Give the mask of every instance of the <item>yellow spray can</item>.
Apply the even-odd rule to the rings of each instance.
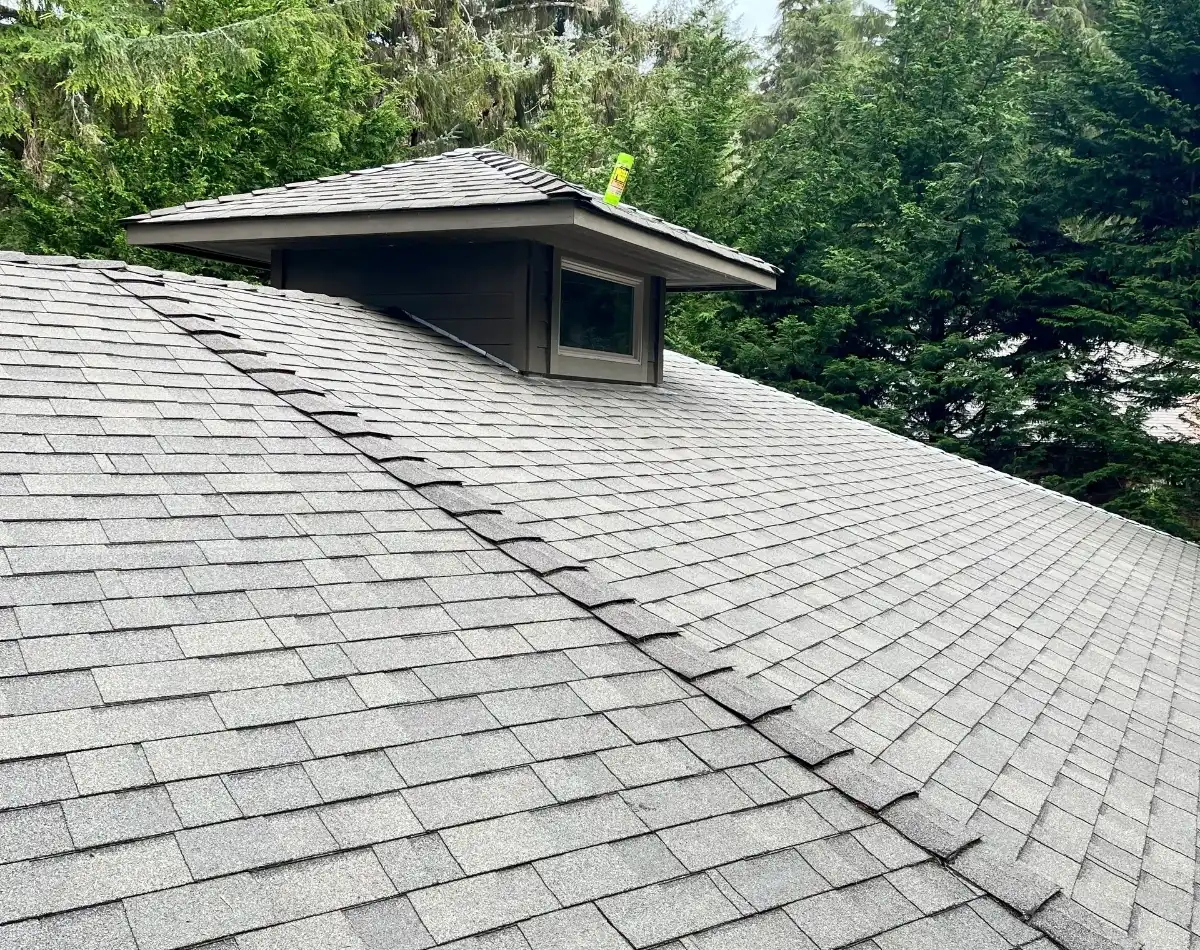
[[[615,206],[620,203],[630,174],[634,163],[634,157],[626,153],[620,153],[618,157],[604,196],[604,203]]]

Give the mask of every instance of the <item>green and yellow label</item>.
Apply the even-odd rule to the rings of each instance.
[[[624,193],[634,162],[633,156],[626,153],[620,153],[618,157],[604,196],[604,203],[615,206],[619,204]]]

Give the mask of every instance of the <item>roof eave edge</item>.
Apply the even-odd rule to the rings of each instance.
[[[725,279],[707,282],[700,286],[677,287],[676,290],[775,290],[777,269],[768,263],[759,268],[635,222],[622,220],[594,209],[589,202],[581,200],[576,203],[576,211],[572,223],[585,230],[640,246],[652,251],[710,271]]]
[[[574,201],[566,200],[541,200],[497,206],[464,208],[262,216],[212,221],[168,221],[142,220],[125,223],[128,244],[143,246],[181,245],[199,243],[243,242],[419,233],[449,233],[460,231],[533,228],[567,224],[572,221]]]
[[[125,220],[126,240],[130,245],[168,248],[221,260],[220,252],[196,246],[207,244],[301,240],[314,238],[443,233],[501,230],[514,231],[570,225],[595,234],[618,240],[709,271],[716,279],[674,290],[775,290],[777,269],[768,264],[756,267],[634,222],[621,220],[598,211],[582,196],[566,196],[499,206],[460,208],[265,216],[219,220],[181,221],[147,219]]]

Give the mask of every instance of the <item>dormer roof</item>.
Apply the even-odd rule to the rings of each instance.
[[[125,219],[129,242],[259,265],[269,264],[271,249],[380,237],[475,239],[527,238],[663,274],[669,290],[774,289],[778,267],[626,204],[611,207],[596,193],[493,149],[471,148],[379,167],[161,209]]]

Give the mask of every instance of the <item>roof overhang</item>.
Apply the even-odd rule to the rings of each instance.
[[[156,247],[256,267],[269,267],[272,250],[359,241],[368,238],[415,238],[422,235],[437,240],[534,240],[664,277],[670,291],[729,290],[775,290],[776,270],[756,266],[589,208],[569,199],[480,207],[295,215],[268,215],[217,220],[165,221],[143,218],[125,221],[127,242],[133,245]]]

